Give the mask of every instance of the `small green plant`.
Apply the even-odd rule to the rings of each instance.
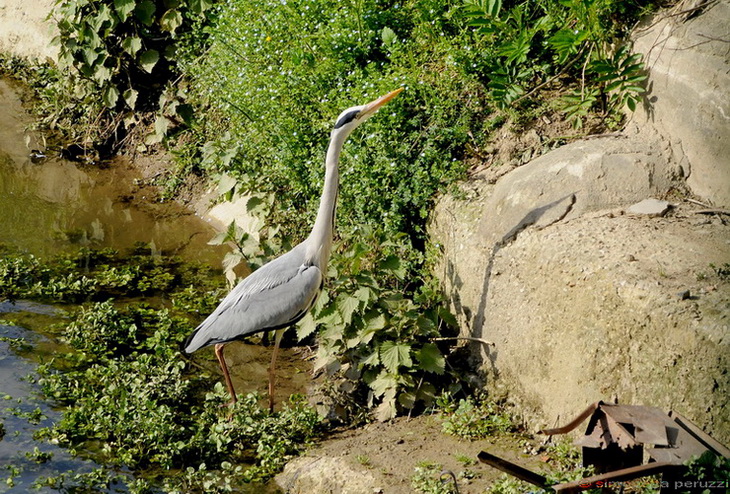
[[[693,458],[685,463],[687,469],[684,478],[689,481],[690,487],[692,481],[699,482],[702,489],[701,481],[705,481],[706,485],[710,480],[715,485],[721,486],[726,488],[730,483],[730,459],[715,454],[710,451],[706,451],[701,455]],[[712,488],[710,490],[702,492],[712,492]]]
[[[442,465],[435,463],[426,461],[418,464],[414,469],[414,473],[411,479],[411,487],[417,492],[428,494],[456,494],[458,490],[456,483],[456,477],[450,472],[443,472]]]
[[[467,439],[478,439],[490,436],[495,433],[508,432],[515,429],[514,422],[508,413],[495,404],[484,400],[476,400],[470,396],[455,403],[452,399],[441,399],[442,428],[445,433]]]

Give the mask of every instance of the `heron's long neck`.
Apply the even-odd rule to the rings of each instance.
[[[329,258],[333,236],[334,223],[339,181],[339,172],[338,168],[339,158],[343,143],[347,136],[333,136],[327,152],[325,164],[325,175],[323,191],[315,223],[309,238],[309,253],[312,259],[319,265],[320,269],[325,270]]]

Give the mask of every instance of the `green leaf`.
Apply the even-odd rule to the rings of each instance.
[[[139,37],[126,37],[122,42],[122,46],[123,50],[129,54],[134,57],[141,48],[143,43]]]
[[[139,60],[142,67],[146,72],[151,73],[157,63],[159,59],[159,51],[152,49],[144,52],[140,55]]]
[[[337,307],[339,311],[345,324],[348,325],[351,323],[353,314],[360,304],[360,300],[353,296],[343,293],[338,296],[336,303]]]
[[[220,232],[215,235],[212,239],[207,242],[208,245],[221,245],[227,241],[228,241],[228,232],[223,231],[225,232]]]
[[[367,329],[376,330],[383,329],[386,325],[386,320],[385,316],[381,313],[373,310],[368,312],[364,317],[365,324]]]
[[[138,93],[137,91],[131,88],[129,89],[128,89],[123,93],[123,97],[128,106],[132,109],[135,109],[136,101],[137,101]]]
[[[380,363],[379,353],[376,349],[376,351],[374,351],[369,355],[361,361],[361,364],[367,366],[373,367],[377,367]]]
[[[116,104],[119,97],[119,92],[115,86],[111,85],[106,87],[103,93],[103,100],[105,105],[109,108],[113,108]]]
[[[138,3],[134,9],[135,17],[143,24],[147,26],[151,26],[154,20],[154,15],[156,7],[153,1],[147,0],[143,0],[142,2]]]
[[[385,341],[380,347],[380,357],[381,361],[388,371],[393,373],[397,373],[400,366],[412,367],[412,361],[410,355],[410,345],[403,343],[398,343],[391,341]]]
[[[175,31],[183,22],[182,14],[178,10],[174,9],[170,9],[164,13],[160,21],[160,26],[162,30],[174,33]]]
[[[383,370],[377,375],[377,377],[368,383],[369,387],[373,390],[374,395],[378,397],[382,396],[388,392],[397,389],[397,382],[396,377]]]
[[[136,4],[135,0],[114,0],[114,6],[121,20],[123,23],[134,9]]]
[[[314,320],[311,310],[301,319],[297,325],[296,330],[298,340],[301,341],[310,335],[315,331],[317,326]]]
[[[233,190],[237,184],[237,180],[233,177],[227,174],[223,174],[218,178],[218,183],[217,192],[219,196],[222,196]]]
[[[400,280],[404,279],[406,272],[405,267],[398,256],[394,255],[390,255],[384,260],[380,262],[379,267],[381,269],[390,272]]]
[[[353,295],[356,298],[367,305],[373,295],[373,290],[366,286],[362,286],[357,289]]]
[[[445,359],[436,345],[432,343],[426,343],[421,349],[416,352],[416,358],[418,361],[421,369],[428,372],[432,372],[440,375],[444,373],[445,369]]]
[[[384,27],[381,32],[381,37],[384,45],[389,46],[395,43],[397,39],[397,37],[395,33],[392,29],[388,27]]]

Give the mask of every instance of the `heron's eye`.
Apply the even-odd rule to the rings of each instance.
[[[336,129],[337,129],[350,122],[356,118],[359,113],[358,109],[348,112],[339,119],[336,123],[334,127]]]

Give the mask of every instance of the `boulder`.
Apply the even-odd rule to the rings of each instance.
[[[276,477],[275,481],[285,492],[294,494],[329,493],[348,494],[376,494],[383,491],[378,487],[375,477],[365,469],[351,465],[343,457],[319,456],[305,456],[294,459],[287,464],[283,472]]]
[[[659,136],[670,143],[677,160],[684,169],[689,187],[698,196],[717,206],[730,207],[730,140],[727,133],[730,128],[730,53],[727,48],[730,37],[730,0],[681,2],[673,9],[657,16],[634,31],[634,50],[644,55],[649,77],[648,104],[637,111],[634,124],[636,131],[650,139]]]

